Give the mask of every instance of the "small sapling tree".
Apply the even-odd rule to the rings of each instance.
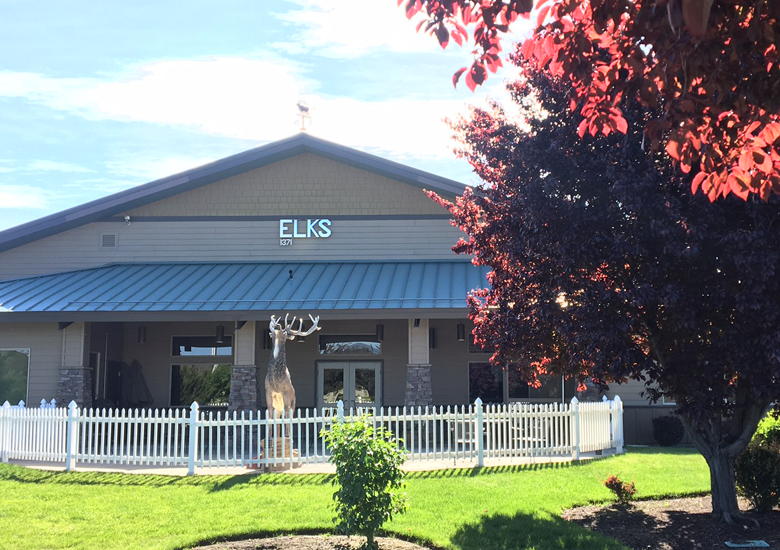
[[[333,482],[339,488],[334,494],[337,516],[334,520],[338,532],[348,535],[359,534],[367,538],[364,548],[376,549],[375,534],[385,522],[391,520],[394,514],[403,513],[407,507],[404,478],[404,473],[401,469],[406,453],[399,445],[399,441],[387,429],[372,426],[366,417],[357,417],[334,423],[329,431],[323,430],[322,435],[331,452],[331,462],[336,465],[337,475]]]

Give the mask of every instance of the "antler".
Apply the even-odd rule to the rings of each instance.
[[[303,326],[304,320],[302,317],[299,321],[299,326],[298,330],[293,329],[296,319],[295,316],[289,328],[285,325],[285,331],[288,335],[295,336],[299,336],[304,337],[309,335],[316,331],[319,331],[321,327],[318,326],[319,316],[315,318],[309,314],[309,318],[310,318],[313,324],[311,328],[305,332],[303,332]]]
[[[288,339],[292,339],[296,336],[305,337],[322,328],[318,326],[319,316],[315,318],[310,315],[309,316],[313,324],[311,328],[304,333],[303,328],[304,318],[293,317],[292,322],[289,321],[289,313],[285,315],[284,322],[284,326],[282,327],[281,318],[278,319],[272,314],[269,328],[272,333],[278,331],[284,332]],[[299,321],[299,326],[297,330],[294,327],[296,321]]]

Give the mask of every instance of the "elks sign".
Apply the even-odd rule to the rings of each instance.
[[[331,222],[329,219],[309,219],[305,220],[291,219],[280,219],[279,226],[279,235],[280,239],[320,238],[327,238],[332,235]]]

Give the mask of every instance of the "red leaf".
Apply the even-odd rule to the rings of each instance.
[[[626,134],[628,129],[628,125],[626,119],[621,116],[616,117],[612,117],[615,122],[617,131],[622,132],[620,133]]]
[[[699,172],[693,179],[691,189],[692,194],[695,194],[704,180],[707,178],[707,174],[704,172]]]
[[[449,42],[450,33],[443,24],[438,26],[435,32],[437,38],[442,48],[446,48]]]
[[[578,134],[580,138],[584,137],[585,133],[587,129],[587,119],[583,119],[580,123],[578,127]]]
[[[452,80],[454,88],[455,87],[457,87],[457,84],[459,80],[462,75],[467,69],[467,67],[460,68],[453,76]]]
[[[537,27],[541,26],[543,23],[548,14],[550,9],[550,5],[546,5],[540,9],[538,14],[537,17]]]
[[[713,0],[682,0],[682,6],[683,18],[689,31],[694,37],[701,38],[705,35]]]
[[[681,149],[681,144],[673,138],[670,138],[668,144],[667,142],[666,151],[669,156],[675,160],[680,160],[682,154]]]
[[[780,122],[771,122],[765,126],[759,135],[760,138],[764,140],[768,144],[773,144],[780,136]]]

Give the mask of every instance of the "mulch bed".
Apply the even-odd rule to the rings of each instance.
[[[566,520],[575,522],[586,528],[617,539],[630,548],[640,550],[649,548],[663,550],[706,549],[728,548],[724,542],[743,542],[747,540],[764,540],[774,549],[780,549],[780,510],[760,514],[750,511],[747,502],[739,501],[747,516],[759,520],[760,528],[724,525],[715,521],[711,515],[711,498],[706,497],[634,502],[629,507],[613,506],[586,506],[565,511],[562,516]]]
[[[326,536],[303,535],[301,536],[288,536],[260,539],[254,539],[219,543],[214,545],[198,547],[192,550],[357,550],[366,542],[364,537]],[[403,540],[391,538],[376,537],[380,550],[427,550],[423,547]]]

